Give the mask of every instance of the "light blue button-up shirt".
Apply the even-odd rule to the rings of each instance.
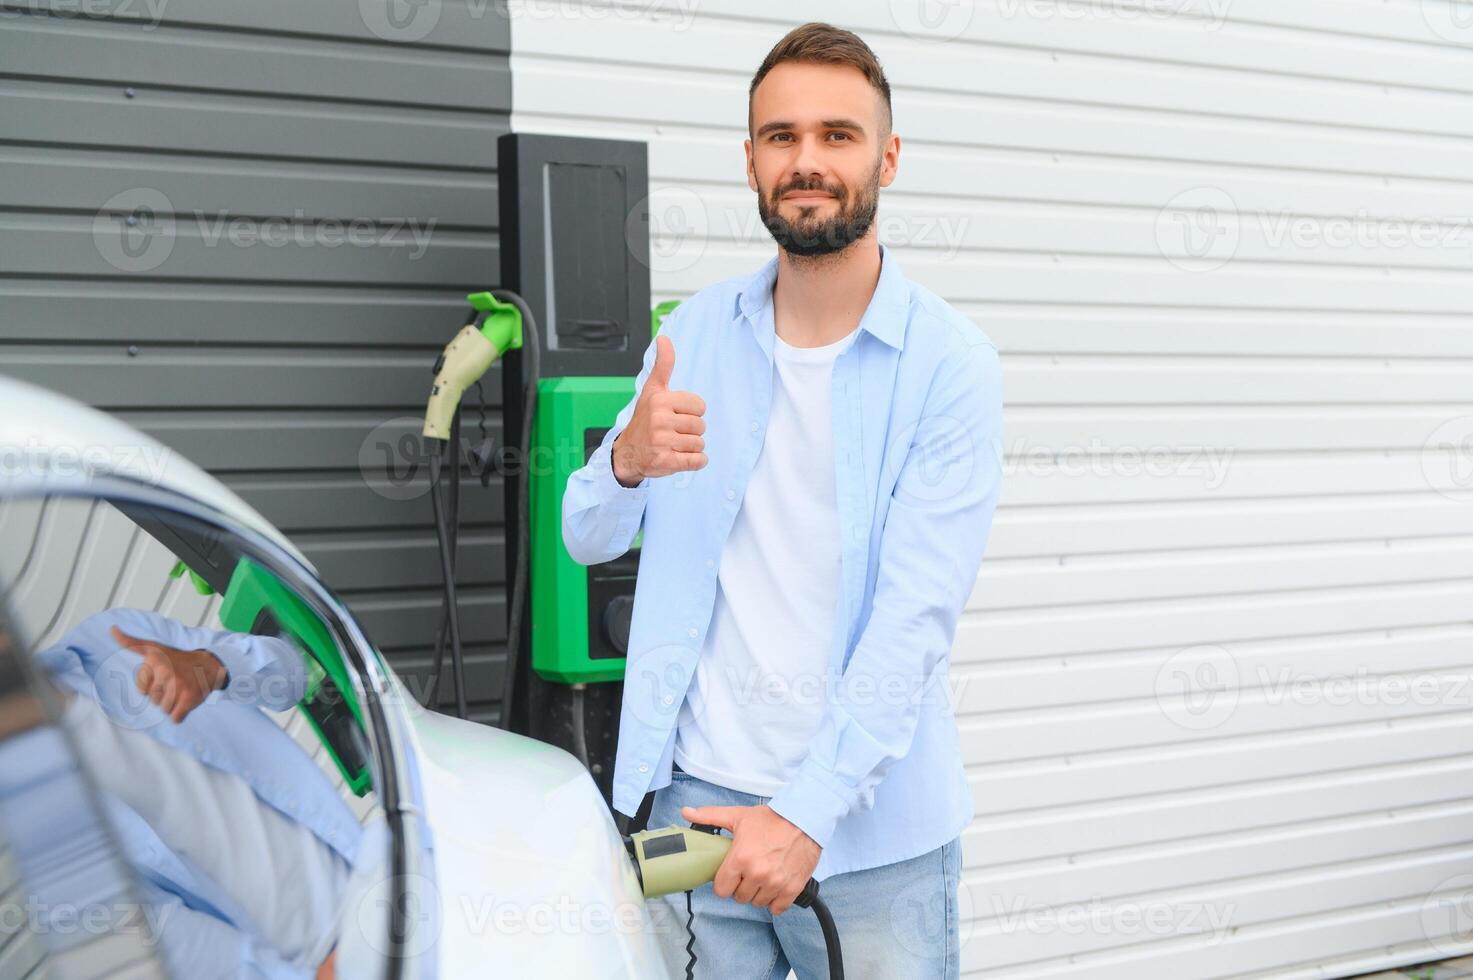
[[[956,625],[976,579],[995,509],[1001,475],[1001,371],[996,347],[977,326],[930,291],[904,277],[891,250],[881,245],[881,274],[855,340],[834,362],[832,415],[842,579],[823,718],[806,757],[768,804],[823,846],[816,877],[887,864],[926,853],[959,835],[975,813],[954,723],[947,673]],[[713,284],[677,307],[661,328],[676,350],[670,388],[694,392],[705,400],[707,467],[622,487],[613,476],[609,446],[631,419],[638,394],[621,412],[586,465],[570,476],[563,502],[563,540],[572,558],[587,565],[620,557],[643,529],[614,779],[614,807],[633,816],[646,792],[669,784],[677,719],[711,620],[721,554],[764,440],[773,386],[773,290],[779,264],[775,256],[754,274]],[[641,392],[657,351],[651,342],[635,387]]]
[[[56,683],[82,696],[95,699],[114,724],[142,732],[208,766],[241,778],[262,802],[304,826],[351,867],[358,857],[364,831],[333,785],[291,736],[258,708],[285,710],[295,705],[305,692],[306,676],[302,655],[284,639],[191,627],[147,610],[113,609],[89,616],[36,658]],[[161,916],[163,953],[170,965],[188,976],[265,976],[281,980],[311,977],[312,972],[284,962],[255,938],[246,897],[229,894],[156,835],[146,821],[119,799],[104,800],[124,857],[139,876],[141,889],[152,905],[171,912]],[[228,670],[228,683],[177,724],[136,687],[135,678],[143,656],[120,646],[109,632],[113,625],[131,636],[186,650],[209,649]]]

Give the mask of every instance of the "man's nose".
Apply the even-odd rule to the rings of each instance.
[[[801,138],[799,145],[799,152],[793,163],[793,181],[795,185],[812,189],[822,189],[825,185],[825,170],[821,159],[819,142],[810,134]]]

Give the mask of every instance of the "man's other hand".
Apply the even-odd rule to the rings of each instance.
[[[145,659],[136,676],[136,686],[177,724],[204,701],[211,692],[223,688],[227,680],[227,670],[218,658],[206,650],[184,651],[158,643],[133,637],[113,626],[110,633],[120,645],[141,655]]]
[[[689,822],[716,826],[732,831],[733,842],[714,879],[713,887],[717,896],[769,909],[773,915],[780,915],[787,910],[809,880],[819,860],[821,849],[807,834],[766,805],[753,806],[724,806],[682,807],[682,817]]]

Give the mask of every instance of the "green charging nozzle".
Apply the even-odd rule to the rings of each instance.
[[[478,381],[495,361],[508,351],[522,348],[522,319],[520,311],[514,304],[500,302],[491,292],[477,292],[466,297],[475,312],[471,319],[444,349],[435,365],[435,379],[427,406],[423,434],[427,438],[448,440],[452,421],[466,388]]]
[[[712,829],[693,827],[682,828],[671,826],[661,829],[640,831],[625,839],[644,893],[647,898],[694,889],[713,880],[733,841]]]

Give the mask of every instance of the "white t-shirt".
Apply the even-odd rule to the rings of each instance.
[[[828,665],[840,594],[841,573],[830,390],[834,361],[854,339],[858,329],[822,348],[795,348],[774,335],[774,379],[770,412],[764,441],[721,557],[712,621],[687,696],[678,716],[674,760],[684,771],[720,786],[771,798],[802,762],[825,709]]]

